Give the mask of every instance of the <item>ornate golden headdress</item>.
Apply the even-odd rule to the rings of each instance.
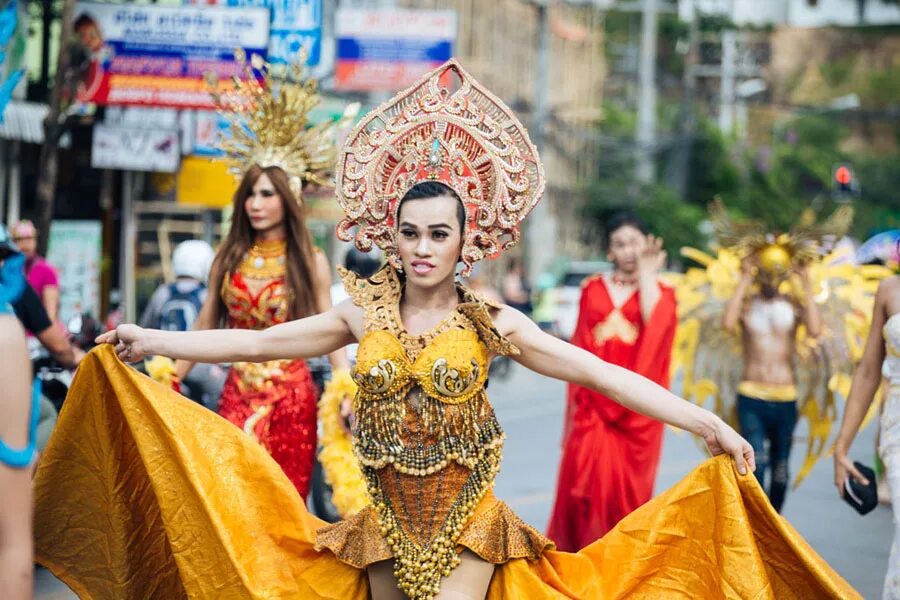
[[[740,256],[757,255],[761,277],[778,281],[787,276],[792,266],[806,264],[824,255],[829,249],[825,247],[826,242],[834,243],[848,231],[853,219],[853,210],[848,206],[839,207],[832,215],[820,223],[816,223],[812,210],[804,212],[799,222],[787,233],[774,234],[768,231],[765,224],[756,220],[737,223],[731,219],[721,200],[717,199],[712,202],[709,210],[717,241],[721,246],[735,250]]]
[[[219,146],[226,153],[225,160],[236,177],[241,177],[253,164],[264,168],[279,167],[287,174],[293,191],[299,201],[303,182],[326,184],[337,153],[337,134],[344,122],[356,114],[352,105],[339,122],[327,121],[309,127],[309,113],[320,101],[317,91],[317,82],[306,75],[305,54],[301,53],[296,62],[288,66],[285,77],[275,77],[271,71],[271,66],[258,55],[251,56],[249,62],[243,50],[236,50],[235,55],[244,77],[233,77],[233,90],[220,94],[218,78],[214,73],[206,73],[206,80],[217,108],[230,122],[231,136],[220,141]]]
[[[359,250],[369,251],[374,243],[381,247],[394,266],[399,266],[396,232],[399,201],[415,185],[429,180],[444,183],[456,192],[465,207],[466,221],[461,258],[466,276],[475,262],[487,257],[494,257],[519,241],[518,225],[542,197],[545,183],[543,167],[524,127],[505,105],[476,81],[454,60],[450,60],[414,85],[372,111],[352,131],[338,157],[336,168],[337,198],[347,215],[338,225],[337,236],[347,242],[354,239]],[[454,74],[460,85],[455,91],[450,88]]]

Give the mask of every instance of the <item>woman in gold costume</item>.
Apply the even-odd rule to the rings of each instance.
[[[272,122],[272,111],[251,112],[249,124],[239,121],[232,137],[223,143],[235,173],[240,175],[240,182],[234,195],[231,228],[219,248],[210,275],[210,293],[199,315],[193,329],[224,327],[256,330],[327,311],[330,307],[331,268],[324,254],[314,247],[302,208],[302,186],[307,183],[321,183],[333,164],[337,149],[328,129],[308,127],[307,112],[318,102],[314,84],[298,70],[295,81],[282,81],[278,91],[294,95],[305,102],[281,123]],[[230,368],[219,402],[218,412],[266,448],[298,490],[300,497],[307,498],[317,447],[317,390],[305,360],[272,360],[264,363],[236,362]],[[258,106],[282,105],[275,90],[252,85],[249,72],[245,89]],[[243,110],[230,110],[233,96],[216,96],[217,104],[236,120],[245,119]],[[183,379],[194,365],[190,360],[176,362],[176,378]],[[332,364],[337,370],[349,367],[343,350],[332,355]],[[264,81],[269,84],[267,65],[262,65]],[[276,134],[265,134],[278,127]]]
[[[518,239],[518,225],[539,199],[544,187],[542,167],[524,129],[507,108],[452,60],[365,118],[351,134],[337,162],[338,197],[348,215],[337,231],[366,251],[374,242],[384,250],[389,263],[368,280],[342,273],[350,299],[327,312],[260,331],[234,330],[163,333],[126,324],[100,337],[125,361],[153,353],[200,361],[259,361],[320,355],[357,341],[354,445],[372,503],[340,523],[327,525],[309,515],[266,456],[196,407],[120,365],[109,346],[94,352],[80,374],[37,478],[37,558],[78,591],[92,597],[327,598],[333,599],[710,597],[847,598],[855,594],[770,507],[751,475],[755,456],[746,441],[714,414],[677,398],[659,386],[544,333],[519,311],[486,301],[455,282],[457,263],[465,274],[478,259],[495,256]],[[509,355],[527,368],[599,391],[633,409],[702,436],[712,453],[724,455],[701,466],[686,480],[626,518],[607,536],[576,554],[554,551],[552,542],[520,520],[492,491],[505,437],[485,393],[489,361],[497,355]],[[75,431],[75,419],[98,433],[86,443]]]

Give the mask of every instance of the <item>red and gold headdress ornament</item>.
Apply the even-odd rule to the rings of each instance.
[[[466,276],[476,261],[496,256],[520,240],[519,224],[541,198],[545,183],[543,167],[524,127],[508,107],[471,77],[454,59],[433,71],[413,86],[371,112],[352,131],[338,156],[336,168],[336,194],[346,214],[337,229],[337,236],[346,241],[354,239],[359,250],[368,251],[376,243],[394,266],[400,266],[397,251],[397,213],[400,201],[409,189],[421,182],[438,181],[453,189],[462,201],[467,216],[461,258]],[[449,86],[455,74],[460,86],[452,91]]]

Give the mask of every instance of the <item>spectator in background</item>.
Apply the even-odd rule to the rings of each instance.
[[[59,278],[56,269],[43,257],[36,253],[38,232],[32,221],[22,220],[13,226],[11,233],[14,242],[26,257],[25,270],[27,282],[36,292],[51,320],[54,321],[58,318],[60,298]]]
[[[143,313],[140,322],[141,327],[174,331],[185,331],[191,329],[207,297],[207,288],[206,283],[215,253],[209,244],[200,240],[191,240],[180,243],[175,249],[172,256],[172,267],[175,278],[175,283],[161,285],[156,289]]]
[[[502,284],[502,296],[505,303],[509,306],[531,317],[532,309],[531,290],[526,278],[522,261],[518,258],[514,258],[510,260],[507,274],[503,277]]]
[[[153,294],[140,319],[141,327],[173,331],[187,331],[193,327],[208,296],[207,282],[215,253],[207,242],[199,240],[188,240],[177,245],[172,256],[172,270],[176,279],[173,283],[160,285]],[[227,375],[219,365],[200,364],[191,370],[176,389],[210,409],[215,411]]]

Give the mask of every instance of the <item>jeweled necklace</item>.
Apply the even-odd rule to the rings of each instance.
[[[286,240],[282,239],[272,240],[256,241],[245,255],[240,267],[240,271],[244,277],[252,279],[270,279],[282,276],[286,273]]]
[[[612,283],[618,287],[628,287],[635,286],[638,281],[638,277],[626,276],[622,275],[617,272],[612,272],[611,279]]]

